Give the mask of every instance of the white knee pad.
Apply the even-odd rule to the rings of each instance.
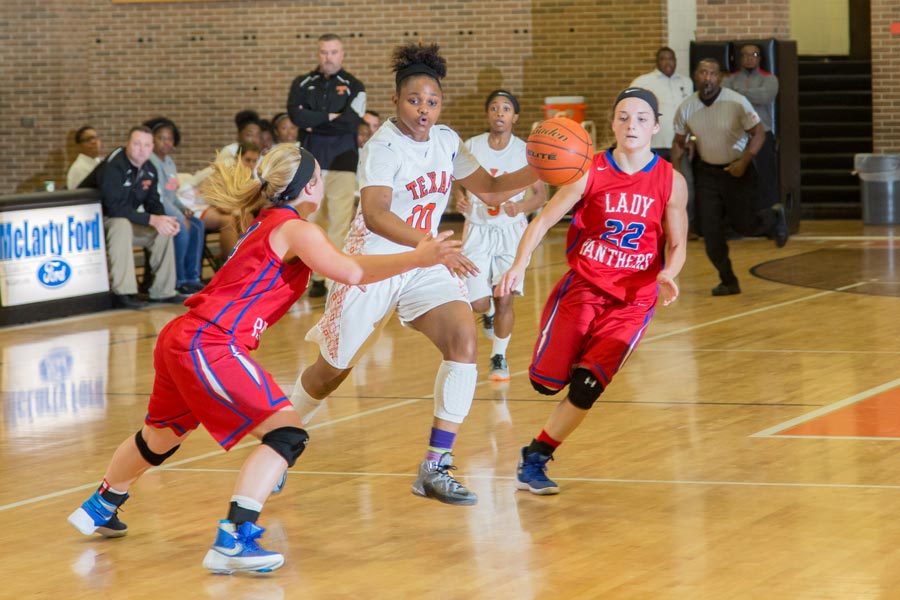
[[[469,411],[472,403],[477,379],[477,368],[475,364],[463,363],[443,360],[436,376],[434,392],[434,416],[444,420],[456,423],[462,423]]]
[[[321,407],[324,399],[316,399],[309,395],[302,384],[300,375],[298,376],[293,389],[290,400],[300,417],[302,425],[306,426],[312,419],[316,413]]]

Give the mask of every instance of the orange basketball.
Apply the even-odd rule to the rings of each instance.
[[[543,121],[532,131],[527,140],[526,151],[528,164],[535,170],[541,180],[551,185],[560,186],[575,182],[589,170],[593,156],[593,144],[587,131],[575,121],[564,117],[557,117]]]

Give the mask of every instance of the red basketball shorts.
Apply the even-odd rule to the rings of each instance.
[[[159,335],[154,352],[154,366],[156,374],[145,423],[156,428],[168,427],[180,435],[196,428],[201,423],[224,449],[229,449],[274,413],[290,405],[289,400],[267,371],[250,358],[246,349],[233,341],[231,335],[206,321],[186,314],[170,322]]]
[[[606,295],[571,270],[560,280],[551,293],[542,315],[539,337],[536,343],[529,373],[531,380],[549,389],[559,390],[568,385],[573,371],[578,368],[588,369],[606,387],[637,345],[652,317],[655,303],[651,300],[644,302],[626,303]]]

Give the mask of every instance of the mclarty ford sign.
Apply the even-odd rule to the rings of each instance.
[[[100,203],[69,206],[0,212],[0,302],[4,307],[72,297],[108,291],[108,280],[105,250],[105,236]]]

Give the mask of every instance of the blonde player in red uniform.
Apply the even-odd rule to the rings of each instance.
[[[506,354],[514,323],[512,295],[496,296],[494,290],[502,275],[512,265],[518,243],[528,224],[526,215],[543,206],[547,197],[546,184],[537,181],[531,188],[532,194],[526,198],[526,191],[518,194],[498,207],[489,206],[461,186],[454,187],[457,209],[467,217],[463,253],[479,268],[479,273],[466,279],[469,296],[473,311],[484,314],[483,323],[491,323],[492,339],[489,378],[494,381],[509,381],[509,370]],[[512,133],[519,116],[520,109],[517,97],[503,89],[490,92],[484,106],[490,131],[466,140],[465,144],[482,166],[495,176],[518,170],[527,164],[525,142]],[[513,293],[524,294],[524,282],[520,282]],[[487,316],[493,301],[495,308],[493,315]]]
[[[263,442],[246,458],[237,479],[226,520],[220,521],[215,542],[202,563],[213,572],[253,571],[266,572],[279,568],[285,560],[281,554],[259,548],[257,541],[264,530],[255,523],[275,483],[303,452],[308,439],[298,415],[271,375],[248,356],[258,345],[263,332],[281,318],[307,288],[311,269],[352,285],[370,283],[413,269],[449,262],[459,254],[460,243],[446,241],[449,231],[434,237],[425,235],[415,250],[387,256],[346,256],[332,246],[322,229],[301,219],[295,207],[303,202],[319,205],[323,194],[319,167],[313,156],[294,142],[276,145],[259,163],[256,180],[242,164],[227,167],[219,164],[205,186],[204,196],[211,204],[230,214],[240,211],[244,226],[249,225],[229,258],[210,283],[186,302],[190,311],[170,322],[160,333],[154,353],[155,378],[144,427],[117,448],[99,489],[68,517],[81,533],[118,537],[128,532],[116,513],[128,497],[128,489],[148,468],[162,464],[201,423],[224,449],[230,449],[249,433]]]
[[[502,278],[498,292],[508,295],[522,279],[530,256],[549,229],[574,208],[565,248],[570,269],[552,291],[544,310],[530,370],[531,383],[539,393],[552,396],[568,385],[568,396],[558,403],[539,435],[522,451],[517,473],[517,488],[541,495],[559,493],[559,487],[546,476],[546,466],[556,448],[575,430],[639,342],[653,314],[659,294],[666,306],[679,296],[675,280],[685,262],[687,227],[685,179],[650,149],[652,135],[659,130],[657,98],[643,88],[629,88],[620,93],[615,102],[612,128],[617,142],[614,148],[595,155],[590,170],[575,183],[562,187],[525,231],[512,267]]]
[[[428,448],[411,491],[449,504],[472,505],[478,497],[451,476],[453,442],[471,405],[476,383],[476,331],[464,284],[442,266],[413,271],[365,288],[343,285],[331,288],[324,316],[306,337],[320,345],[320,356],[298,379],[292,399],[306,424],[322,400],[338,387],[393,313],[397,313],[402,323],[422,332],[443,354],[434,385],[434,414]],[[451,182],[455,179],[489,203],[497,205],[537,181],[535,173],[528,167],[495,178],[482,168],[451,128],[436,124],[441,112],[443,95],[440,82],[446,73],[446,64],[435,45],[408,44],[394,50],[396,116],[383,124],[362,149],[358,173],[361,201],[344,249],[353,254],[386,254],[414,246],[425,236],[436,229],[450,197]],[[454,269],[462,277],[476,272],[471,262],[461,256]]]

